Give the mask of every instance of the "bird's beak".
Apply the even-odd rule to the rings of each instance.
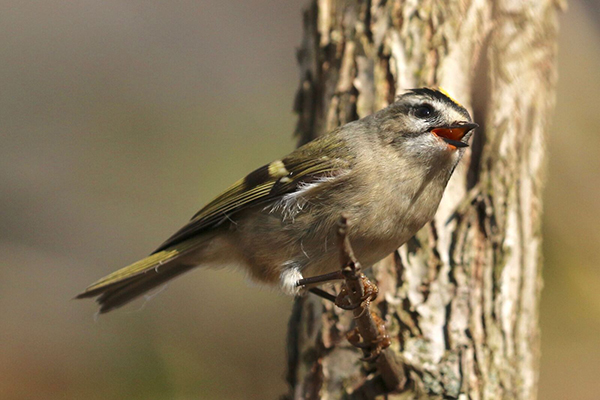
[[[459,122],[452,125],[437,127],[432,129],[430,132],[444,141],[453,149],[465,147],[469,147],[467,143],[461,141],[462,138],[469,132],[479,126],[475,123]]]

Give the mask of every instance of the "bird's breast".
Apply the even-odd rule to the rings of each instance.
[[[358,257],[365,264],[371,264],[385,257],[406,242],[420,229],[427,223],[433,219],[446,186],[448,173],[441,170],[421,174],[407,175],[387,179],[371,180],[370,187],[360,193],[369,193],[365,198],[357,198],[355,211],[351,221],[354,225],[350,237]]]

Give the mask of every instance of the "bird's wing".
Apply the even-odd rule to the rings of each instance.
[[[282,195],[295,192],[300,184],[313,182],[325,176],[335,176],[344,171],[350,170],[351,157],[339,155],[339,150],[343,145],[338,135],[326,135],[301,147],[283,159],[274,161],[255,170],[237,182],[195,214],[188,224],[183,227],[160,246],[153,254],[168,248],[210,228],[217,226],[226,221],[235,213],[245,208],[265,202],[276,200]]]

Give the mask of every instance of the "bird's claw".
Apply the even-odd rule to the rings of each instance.
[[[336,306],[345,310],[354,310],[362,306],[366,310],[372,301],[376,299],[379,291],[378,287],[374,284],[361,272],[358,278],[362,281],[362,285],[364,289],[364,293],[359,302],[352,302],[348,287],[344,283],[335,301]]]

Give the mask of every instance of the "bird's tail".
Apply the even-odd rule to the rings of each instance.
[[[197,265],[190,263],[183,263],[181,259],[186,254],[193,250],[198,248],[198,240],[190,239],[149,256],[110,274],[89,286],[85,291],[76,296],[77,299],[99,296],[96,301],[100,304],[100,313],[105,313],[123,305],[152,289],[188,271]]]

